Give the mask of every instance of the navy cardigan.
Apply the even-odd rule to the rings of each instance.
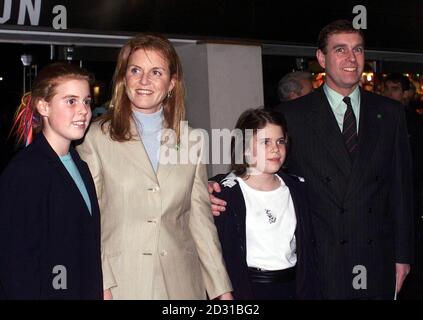
[[[221,187],[221,192],[214,195],[227,202],[226,211],[214,218],[222,248],[223,255],[228,273],[230,277],[234,291],[233,290],[234,299],[253,299],[251,284],[248,273],[248,268],[246,260],[246,212],[245,201],[240,187],[237,181],[229,176],[219,175],[210,180],[218,181]],[[305,184],[303,179],[280,172],[278,174],[283,180],[289,189],[293,200],[297,221],[297,226],[295,231],[297,250],[297,260],[296,293],[297,299],[316,299],[320,298],[320,293],[318,275],[316,268],[314,248],[314,239],[305,191]]]

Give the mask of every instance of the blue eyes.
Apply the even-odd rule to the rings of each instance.
[[[160,70],[154,69],[150,71],[148,75],[148,78],[153,78],[151,77],[157,78],[162,76],[163,74]],[[142,70],[138,68],[131,68],[130,70],[131,74],[136,75],[140,75],[142,74]]]
[[[278,142],[275,142],[279,145],[285,145],[287,143],[286,139],[283,138],[276,141]],[[263,146],[263,144],[267,146],[271,145],[271,141],[269,140],[263,140],[260,142]]]
[[[78,100],[75,98],[69,98],[71,99],[67,99],[66,102],[68,105],[73,106],[78,104]],[[87,106],[91,106],[92,102],[92,99],[84,99],[83,102],[83,104]]]
[[[139,73],[140,70],[136,68],[133,68],[130,70],[132,74],[136,74]]]
[[[364,52],[364,49],[361,47],[360,47],[353,48],[352,52],[360,54]],[[337,53],[343,54],[347,53],[347,50],[345,48],[341,47],[340,48],[336,48],[335,51]]]

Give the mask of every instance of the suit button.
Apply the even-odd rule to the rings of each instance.
[[[160,256],[166,256],[167,254],[167,252],[168,251],[164,250],[160,252]]]
[[[379,177],[378,175],[376,176],[375,177],[375,181],[378,181]]]
[[[370,245],[374,242],[373,241],[372,239],[368,239],[367,244]]]
[[[332,179],[330,178],[332,177],[327,176],[329,177],[325,177],[324,180],[326,183],[330,183]]]
[[[244,251],[244,247],[241,245],[240,247],[241,251]]]
[[[344,239],[343,239],[338,242],[342,245],[345,245],[348,241]]]
[[[151,187],[147,188],[147,190],[154,193],[159,191],[161,189],[157,186],[153,186],[155,187]]]
[[[372,213],[372,208],[369,208],[368,211],[368,213]]]
[[[346,212],[345,208],[340,208],[339,213],[340,214],[344,214]]]

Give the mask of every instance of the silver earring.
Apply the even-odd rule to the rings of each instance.
[[[170,90],[167,95],[167,99],[170,99],[172,97],[172,93]]]

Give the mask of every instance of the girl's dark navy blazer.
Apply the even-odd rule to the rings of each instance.
[[[31,145],[23,150],[13,159],[0,178],[0,299],[103,299],[100,242],[100,215],[94,183],[87,165],[72,147],[70,152],[84,182],[90,198],[92,209],[92,216],[79,190],[58,156],[50,146],[43,134],[39,134]]]

